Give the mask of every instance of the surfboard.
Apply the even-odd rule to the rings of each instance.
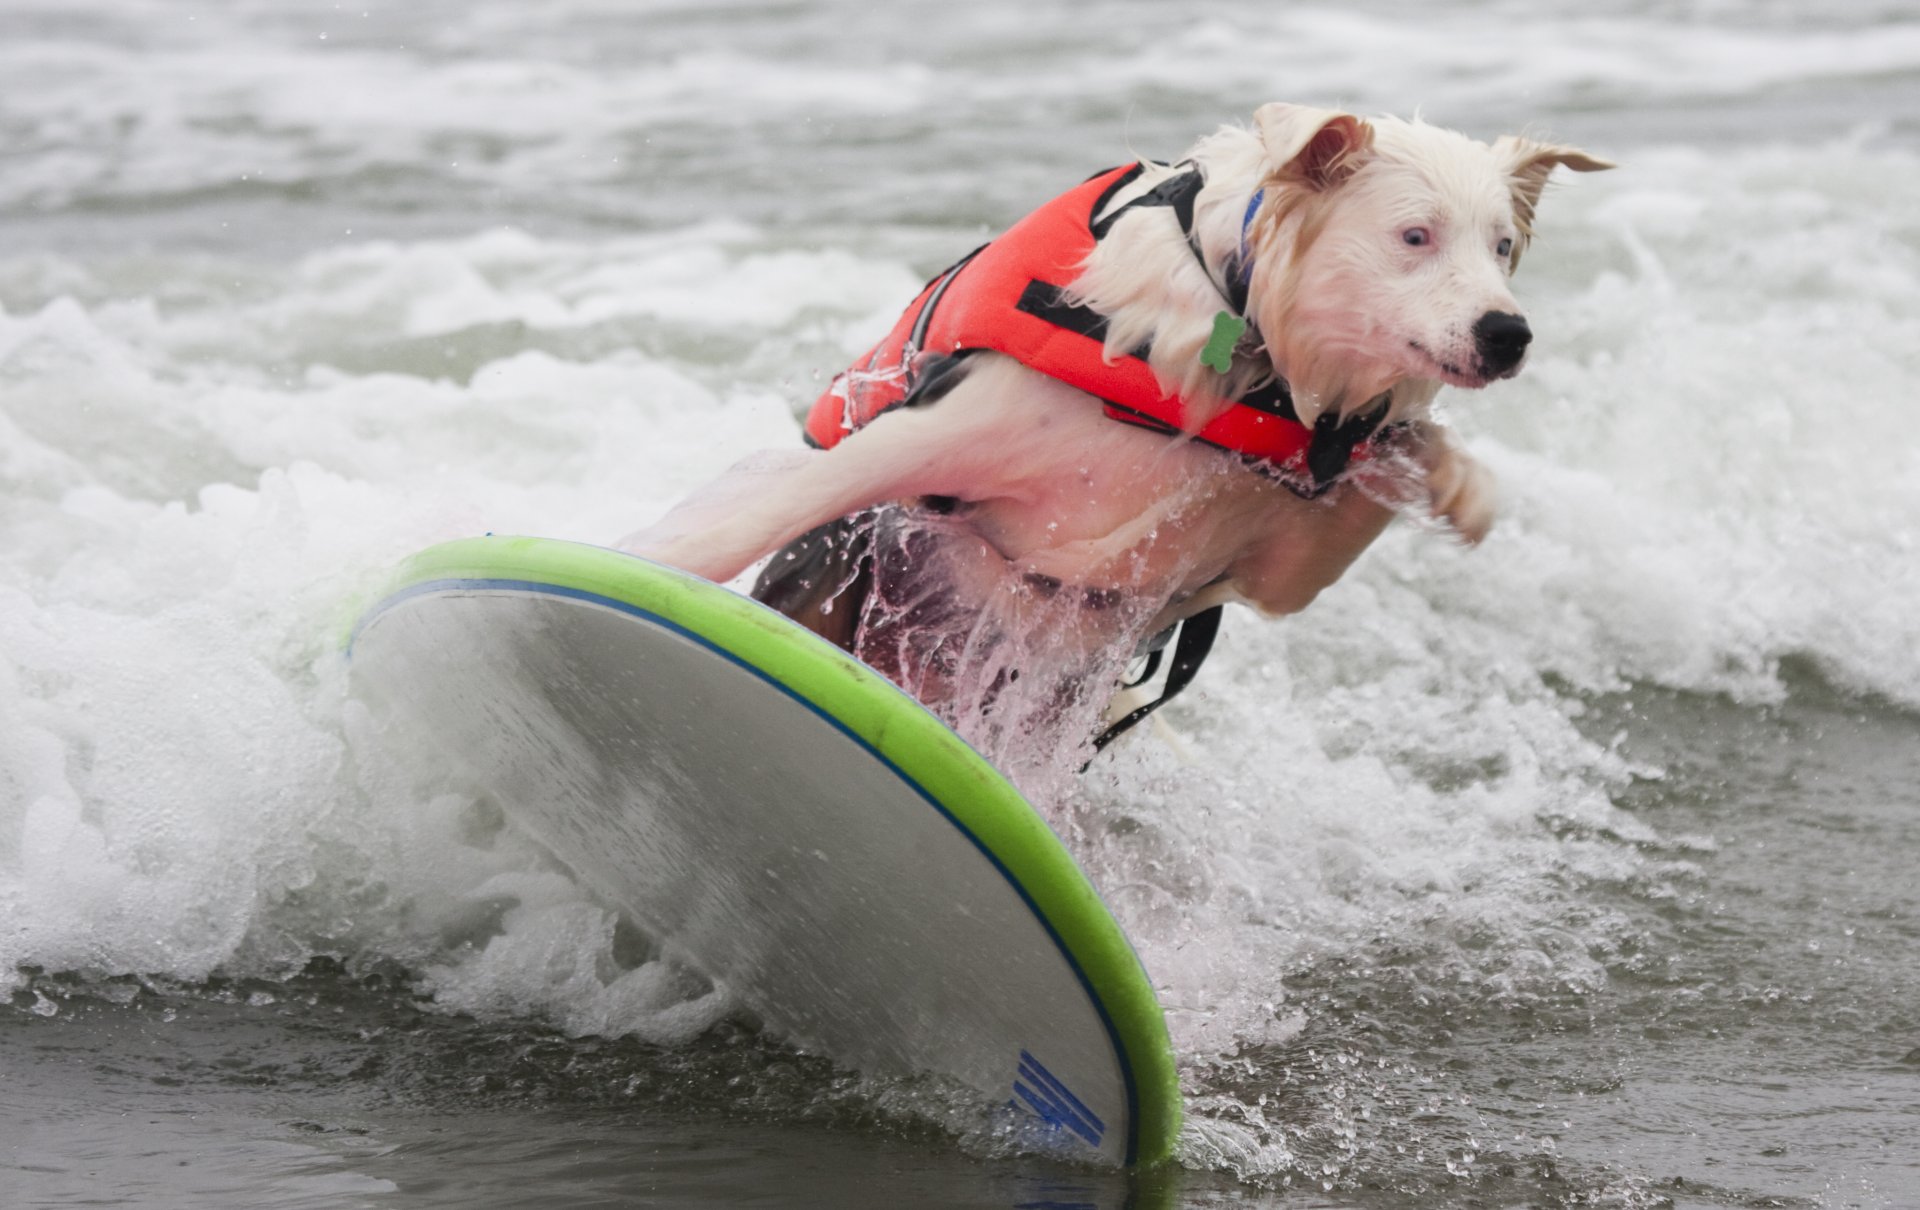
[[[598,547],[544,539],[490,536],[438,545],[406,561],[354,628],[348,647],[354,692],[390,724],[391,741],[415,744],[497,801],[509,819],[649,935],[663,952],[719,983],[779,1039],[865,1074],[941,1078],[1003,1105],[1063,1151],[1114,1164],[1152,1163],[1169,1155],[1179,1123],[1179,1091],[1164,1015],[1136,953],[1094,887],[1043,819],[999,772],[915,701],[856,659],[753,600],[666,566]]]

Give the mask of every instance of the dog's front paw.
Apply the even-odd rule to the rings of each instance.
[[[1433,517],[1446,523],[1469,545],[1478,545],[1490,532],[1497,510],[1497,491],[1493,474],[1457,444],[1445,430],[1434,426],[1425,426],[1420,438],[1419,460],[1425,470],[1430,512]]]

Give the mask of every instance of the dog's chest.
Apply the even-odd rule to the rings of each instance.
[[[1020,490],[980,501],[970,512],[969,520],[981,535],[1022,568],[1070,583],[1179,596],[1216,579],[1251,546],[1290,524],[1303,502],[1220,451],[1103,421],[1084,440],[1056,443],[1046,457],[1028,459]]]

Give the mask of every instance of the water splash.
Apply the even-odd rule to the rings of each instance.
[[[923,702],[1036,802],[1053,803],[1069,791],[1076,772],[1093,754],[1092,743],[1141,641],[1168,601],[1165,594],[1114,587],[1090,588],[1021,572],[969,527],[963,517],[917,508],[886,508],[872,517],[873,585],[863,606],[855,654]]]

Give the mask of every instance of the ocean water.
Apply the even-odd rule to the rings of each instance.
[[[1920,1206],[1920,439],[1920,5],[1893,1],[1587,0],[1191,7],[1140,3],[320,3],[0,0],[0,1063],[0,1204],[176,1206]],[[1480,550],[1403,520],[1309,611],[1278,623],[1235,615],[1197,687],[1046,809],[1131,934],[1170,1012],[1189,1118],[1172,1168],[1132,1179],[1019,1153],[908,1089],[864,1083],[748,1030],[497,817],[455,796],[421,798],[346,693],[337,634],[394,560],[436,540],[496,530],[611,543],[749,449],[795,444],[794,409],[883,328],[923,278],[1070,182],[1136,154],[1162,155],[1274,98],[1411,113],[1479,135],[1542,131],[1623,164],[1551,189],[1518,284],[1539,338],[1525,374],[1480,394],[1444,393],[1448,418],[1502,482],[1502,520]]]

